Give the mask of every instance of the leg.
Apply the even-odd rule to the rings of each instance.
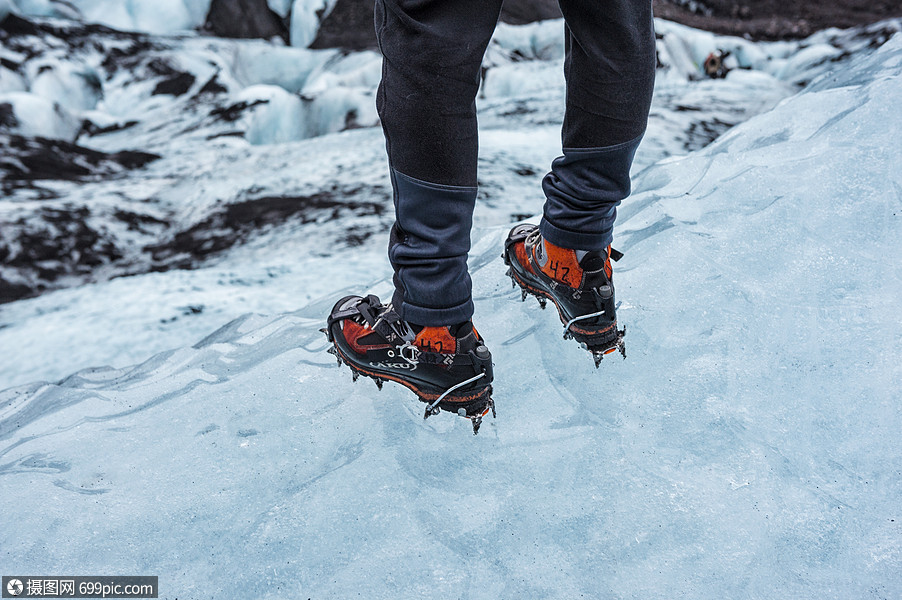
[[[466,265],[476,193],[477,131],[475,100],[479,85],[482,58],[500,13],[501,0],[377,0],[375,17],[378,41],[383,55],[383,76],[376,101],[385,134],[397,217],[391,235],[389,256],[395,271],[396,292],[392,303],[403,319],[420,325],[437,326],[466,322],[472,315],[471,284]]]
[[[542,306],[551,299],[565,328],[565,338],[574,338],[593,354],[597,368],[604,356],[619,350],[625,359],[624,329],[618,328],[610,259],[618,259],[610,250],[616,207],[630,192],[629,172],[634,153],[645,130],[652,92],[655,63],[655,41],[650,0],[559,0],[567,24],[565,43],[565,74],[567,82],[566,112],[563,129],[563,156],[555,160],[542,185],[547,198],[540,226],[520,224],[509,233],[504,255],[511,277],[524,293],[537,296]]]
[[[553,162],[552,170],[543,181],[543,188],[547,198],[541,228],[543,238],[560,247],[584,250],[605,250],[611,241],[617,206],[630,192],[629,172],[634,154],[646,127],[653,86],[655,63],[655,41],[650,0],[559,0],[567,24],[565,70],[567,85],[566,112],[562,134],[564,155]]]

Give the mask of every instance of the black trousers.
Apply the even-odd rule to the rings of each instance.
[[[470,319],[473,311],[466,262],[476,193],[478,140],[475,100],[480,85],[481,61],[499,17],[502,0],[376,0],[375,24],[383,61],[382,79],[376,100],[385,135],[394,191],[397,222],[392,231],[389,254],[395,271],[395,307],[407,321],[425,325],[446,325]],[[609,245],[618,203],[629,194],[629,171],[636,148],[645,130],[654,80],[655,50],[651,0],[559,0],[565,19],[566,110],[562,132],[562,153],[542,183],[546,199],[541,228],[544,237],[558,246],[587,250],[602,249]]]

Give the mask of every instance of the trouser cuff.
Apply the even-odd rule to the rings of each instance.
[[[543,189],[546,197],[540,229],[544,238],[556,245],[567,248],[585,250],[602,250],[612,242],[612,230],[616,215],[616,208],[630,193],[630,170],[633,158],[642,136],[638,136],[632,140],[611,146],[595,148],[563,148],[563,155],[553,161],[552,169],[543,180]]]
[[[477,191],[476,187],[442,185],[412,178],[392,168],[392,180],[395,193],[396,221],[391,233],[389,257],[395,272],[394,281],[396,291],[393,301],[394,307],[405,320],[419,325],[430,326],[452,325],[468,320],[472,315],[471,282],[467,268],[467,255],[470,248],[470,234]]]
[[[613,237],[612,228],[602,232],[594,233],[586,233],[570,231],[556,226],[543,218],[540,223],[540,232],[543,238],[555,245],[564,248],[591,251],[595,250],[603,251],[612,243]]]
[[[428,327],[453,325],[470,320],[474,312],[474,304],[471,298],[462,303],[454,307],[442,308],[431,308],[414,305],[403,299],[403,295],[400,291],[396,291],[393,298],[393,306],[404,321]]]

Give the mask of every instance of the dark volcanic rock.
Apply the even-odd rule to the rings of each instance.
[[[112,236],[102,228],[97,230],[90,222],[90,210],[86,207],[43,207],[27,218],[4,223],[0,235],[0,265],[22,274],[27,274],[24,281],[9,281],[0,277],[0,303],[36,295],[51,287],[55,281],[65,277],[89,278],[98,266],[114,262],[124,257]]]
[[[654,0],[655,15],[691,26],[723,34],[743,36],[753,39],[764,39],[773,40],[805,37],[819,30],[831,27],[845,28],[872,23],[884,19],[902,17],[902,3],[897,0],[843,0],[839,2],[825,2],[821,0],[703,0],[690,3],[685,0]]]
[[[338,0],[333,10],[322,22],[317,36],[310,47],[319,49],[328,48],[341,48],[350,50],[373,49],[377,48],[374,25],[374,0]],[[521,24],[547,19],[560,18],[561,14],[557,0],[506,0],[501,15],[501,20],[508,23]]]
[[[229,204],[188,229],[180,232],[164,243],[147,246],[143,249],[151,254],[156,270],[167,270],[175,268],[192,268],[206,258],[246,242],[252,235],[268,227],[281,225],[292,220],[303,224],[324,218],[324,213],[328,215],[327,220],[337,219],[348,213],[356,215],[381,215],[386,208],[382,203],[369,201],[354,201],[345,199],[354,195],[354,190],[340,194],[342,200],[337,199],[337,194],[325,192],[303,197],[288,196],[262,197]]]
[[[374,15],[374,0],[339,0],[328,16],[322,21],[317,36],[309,47],[315,49],[340,48],[351,50],[376,49],[377,45],[375,36]]]
[[[128,129],[138,124],[138,121],[132,120],[105,126],[100,126],[90,121],[86,120],[83,125],[83,132],[90,136],[102,135]]]
[[[279,227],[346,219],[352,216],[382,216],[386,210],[385,202],[369,200],[372,189],[333,189],[306,196],[267,196],[218,205],[203,219],[184,229],[176,229],[176,224],[153,214],[128,209],[80,206],[67,203],[38,207],[27,215],[5,219],[0,214],[0,304],[38,295],[46,291],[81,283],[146,272],[198,268],[207,260]],[[364,226],[346,228],[346,235],[335,241],[351,245],[359,244],[374,232]],[[162,241],[135,245],[136,236]],[[122,236],[122,224],[135,235]],[[367,200],[354,200],[361,192],[366,192]]]
[[[721,33],[749,37],[753,39],[780,39],[805,37],[818,30],[830,27],[849,27],[868,24],[887,18],[902,17],[902,3],[897,0],[845,0],[841,2],[824,2],[820,0],[692,0],[654,0],[655,15],[698,28]],[[373,19],[373,0],[338,0],[335,7],[322,23],[312,48],[376,49]],[[562,17],[557,0],[506,0],[501,16],[503,22],[519,24]]]
[[[269,100],[259,99],[252,102],[243,101],[223,107],[222,106],[214,108],[210,112],[211,117],[227,122],[232,122],[241,117],[245,110],[257,105],[269,103]]]
[[[214,95],[227,92],[229,90],[225,86],[218,81],[218,75],[215,75],[209,79],[199,91],[197,95],[203,95],[205,94]]]
[[[111,240],[87,224],[90,213],[87,206],[69,209],[43,208],[36,215],[43,226],[30,229],[21,229],[17,241],[22,251],[10,256],[4,263],[11,266],[28,266],[60,262],[59,266],[44,267],[41,273],[43,278],[50,280],[74,270],[85,272],[101,264],[119,259],[122,255]]]
[[[287,44],[289,41],[289,28],[282,18],[271,10],[265,0],[212,0],[205,24],[204,30],[217,36],[235,38],[264,38],[281,37]]]
[[[16,189],[32,186],[34,182],[42,180],[58,180],[83,181],[107,177],[131,169],[139,168],[160,157],[154,154],[136,151],[126,151],[108,153],[90,149],[62,140],[24,137],[17,135],[0,135],[0,189],[5,195]]]
[[[13,105],[9,103],[0,103],[0,128],[7,128],[12,130],[18,127],[19,123],[16,117]]]
[[[887,18],[902,17],[902,1],[847,0],[831,3],[818,0],[748,0],[744,1],[722,0],[654,0],[655,15],[698,28],[726,34],[744,36],[756,39],[780,39],[805,37],[818,30],[830,27],[849,27],[868,24]],[[323,21],[311,48],[376,49],[373,19],[373,0],[338,0],[334,9]],[[505,0],[500,20],[514,25],[562,17],[557,0]]]
[[[41,32],[38,27],[30,21],[13,13],[9,13],[0,23],[0,29],[3,33],[0,39],[10,37],[26,36],[31,35],[37,35]]]
[[[0,24],[0,40],[9,45],[11,49],[23,54],[30,59],[47,47],[35,43],[34,38],[57,38],[68,46],[71,50],[96,48],[97,36],[123,41],[141,42],[143,45],[134,50],[125,49],[125,53],[130,55],[138,52],[156,48],[149,40],[151,36],[142,33],[117,30],[101,24],[57,19],[50,20],[40,19],[31,20],[11,13]]]
[[[189,73],[184,72],[173,76],[158,83],[152,93],[152,95],[168,94],[167,95],[179,96],[187,92],[195,82],[195,76]]]
[[[0,57],[0,66],[1,66],[11,71],[18,72],[20,67],[19,64],[9,59],[4,57]]]
[[[30,287],[24,284],[11,282],[0,276],[0,304],[10,302],[28,297],[34,295],[34,293]]]

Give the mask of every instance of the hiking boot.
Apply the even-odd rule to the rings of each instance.
[[[471,420],[476,435],[483,417],[491,410],[494,417],[494,404],[491,396],[493,375],[491,354],[470,321],[453,327],[420,327],[404,322],[390,305],[383,305],[375,295],[364,297],[348,296],[338,301],[332,310],[324,331],[333,346],[328,350],[351,368],[354,381],[362,374],[374,380],[381,391],[383,381],[395,381],[412,390],[427,406],[424,418],[437,414],[441,409]]]
[[[512,229],[505,243],[503,259],[510,268],[507,273],[515,286],[520,286],[523,301],[528,294],[536,296],[543,309],[548,299],[553,302],[564,325],[564,339],[573,338],[594,355],[596,369],[604,356],[619,350],[625,359],[625,347],[623,341],[625,330],[617,328],[611,259],[618,260],[623,255],[609,247],[604,251],[580,251],[558,247],[543,239],[537,225],[521,224]]]

